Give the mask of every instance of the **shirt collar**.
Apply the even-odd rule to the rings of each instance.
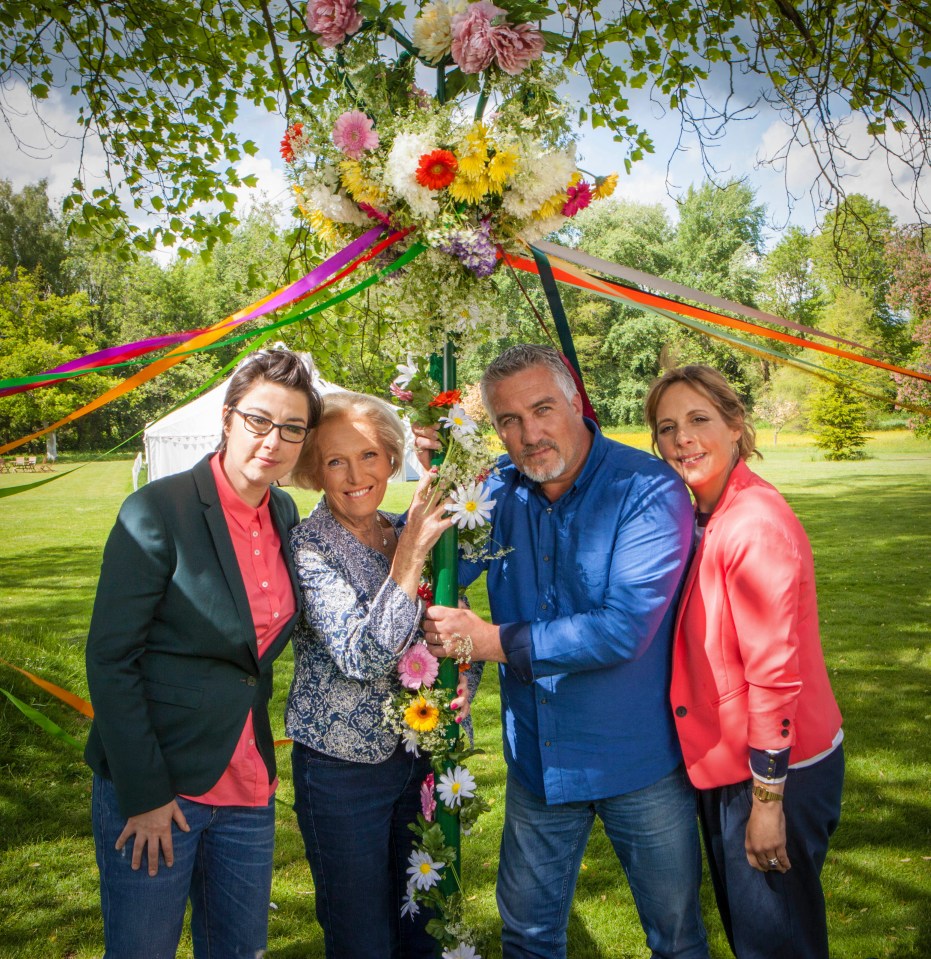
[[[271,491],[267,489],[258,507],[254,508],[244,501],[231,485],[222,467],[223,451],[212,456],[210,464],[222,507],[226,516],[233,519],[237,524],[244,528],[248,528],[251,523],[263,521],[268,513],[268,505]]]

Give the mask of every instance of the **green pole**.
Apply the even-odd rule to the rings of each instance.
[[[454,607],[458,605],[458,537],[456,527],[447,530],[433,549],[434,596],[436,604]],[[437,797],[436,821],[440,825],[446,844],[455,849],[454,861],[447,866],[440,884],[440,890],[448,897],[460,889],[461,865],[459,820],[457,816],[447,812],[441,800]],[[431,376],[440,383],[444,391],[455,389],[456,383],[456,366],[455,351],[452,342],[446,342],[442,356],[434,355],[430,362]],[[444,658],[440,663],[438,686],[451,699],[455,694],[459,677],[458,666],[454,658]],[[460,726],[453,722],[446,729],[447,740],[455,742],[460,732]],[[441,455],[434,458],[434,465],[440,465]]]

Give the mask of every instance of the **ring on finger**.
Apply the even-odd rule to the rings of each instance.
[[[779,860],[776,858],[771,858],[767,860],[767,864],[770,869],[774,869],[778,868],[779,864]]]

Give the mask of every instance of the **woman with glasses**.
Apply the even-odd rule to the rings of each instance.
[[[310,371],[298,355],[283,350],[258,352],[242,364],[230,380],[222,416],[222,437],[218,450],[188,471],[150,483],[126,499],[106,545],[86,651],[88,682],[95,714],[85,756],[94,773],[92,810],[107,959],[164,959],[176,954],[187,902],[191,902],[191,929],[195,959],[255,958],[266,949],[274,838],[275,757],[267,706],[272,693],[272,663],[287,644],[301,604],[287,540],[299,517],[291,497],[274,485],[293,469],[321,410]]]

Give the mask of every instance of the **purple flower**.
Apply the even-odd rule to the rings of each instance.
[[[359,110],[345,112],[339,116],[334,125],[332,136],[333,143],[347,156],[354,160],[359,160],[364,152],[376,149],[379,145],[379,136],[375,130],[373,120]]]
[[[346,37],[358,31],[364,20],[358,12],[355,0],[309,0],[305,20],[310,31],[318,35],[322,47],[335,47],[344,41]]]
[[[445,252],[455,257],[478,278],[489,277],[497,268],[497,252],[496,247],[490,236],[490,221],[485,220],[478,229],[454,231],[447,234],[447,242],[440,248]]]

